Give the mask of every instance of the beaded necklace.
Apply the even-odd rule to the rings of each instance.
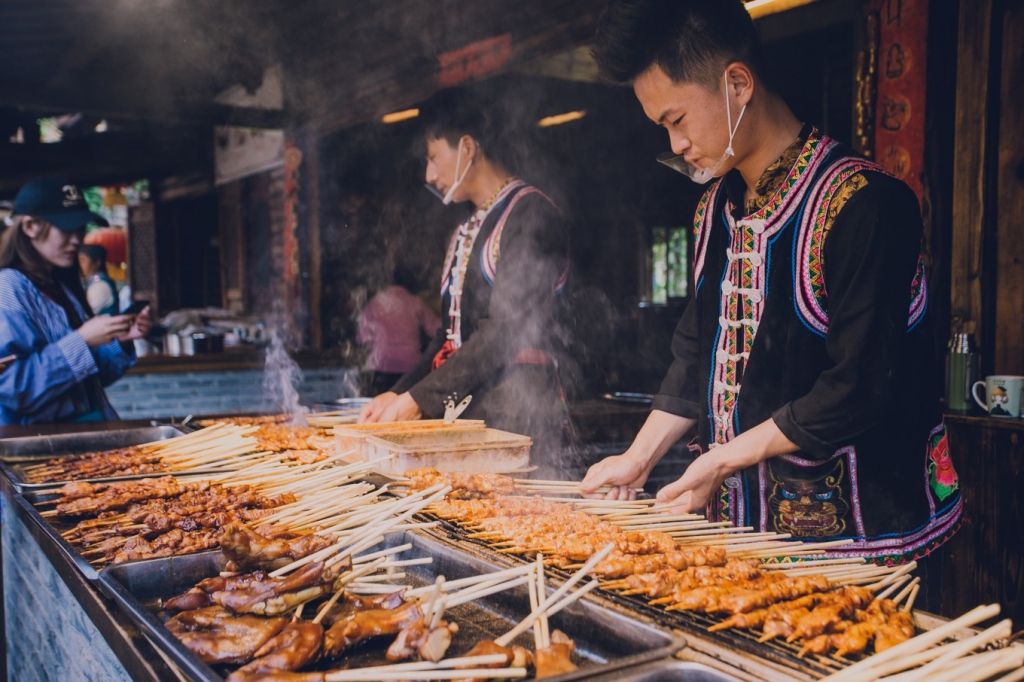
[[[454,349],[462,346],[461,317],[461,301],[466,276],[474,245],[483,223],[498,200],[514,187],[520,186],[515,177],[509,177],[488,201],[483,204],[468,220],[459,226],[455,249],[455,259],[451,270],[448,291],[450,295],[449,316],[449,326],[445,335]]]

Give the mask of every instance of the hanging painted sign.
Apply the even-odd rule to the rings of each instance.
[[[511,52],[511,37],[509,32],[501,35],[471,43],[459,49],[439,54],[438,59],[439,64],[438,85],[443,88],[453,86],[491,74],[500,70],[508,63]]]
[[[879,36],[875,133],[875,151],[877,162],[912,187],[920,199],[925,199],[923,182],[926,110],[926,59],[929,0],[873,0],[877,12]]]

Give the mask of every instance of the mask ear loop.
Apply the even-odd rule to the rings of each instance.
[[[747,105],[742,107],[734,127],[731,119],[731,104],[728,92],[729,85],[728,78],[728,72],[726,71],[723,76],[724,82],[724,91],[726,102],[728,123],[729,127],[729,139],[725,154],[731,157],[735,156],[733,145],[734,137],[745,113]]]
[[[442,202],[446,205],[450,204],[454,197],[454,193],[462,183],[472,166],[473,160],[470,156],[466,169],[460,174],[462,153],[461,138],[460,140],[457,155],[457,162],[454,177],[454,182],[442,199]]]

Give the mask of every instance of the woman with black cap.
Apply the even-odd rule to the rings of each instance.
[[[153,324],[148,309],[135,316],[92,315],[78,276],[77,256],[86,224],[99,218],[89,211],[78,188],[72,183],[56,180],[38,180],[27,183],[17,194],[13,208],[13,223],[0,244],[0,357],[14,357],[0,372],[0,424],[110,420],[118,418],[102,388],[118,379],[136,360],[131,341],[144,336]]]

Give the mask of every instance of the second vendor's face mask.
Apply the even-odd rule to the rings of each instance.
[[[451,148],[446,140],[433,140],[428,145],[428,153],[426,179],[425,185],[429,191],[439,198],[443,204],[448,205],[454,200],[455,194],[464,181],[474,163],[471,157],[463,168],[463,147],[461,139],[455,150],[455,165],[451,183],[443,195],[436,185],[444,179],[446,167],[450,165],[450,156]]]
[[[746,105],[742,105],[734,124],[732,112],[732,105],[728,85],[728,74],[724,73],[723,77],[726,120],[726,128],[728,132],[728,139],[722,155],[712,165],[700,166],[687,160],[685,154],[678,154],[673,151],[662,153],[656,157],[657,161],[685,175],[694,182],[700,184],[706,184],[714,178],[721,176],[730,159],[734,157],[733,141],[746,111]]]

